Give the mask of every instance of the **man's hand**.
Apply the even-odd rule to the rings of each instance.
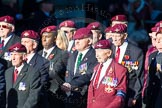
[[[71,90],[71,85],[68,83],[63,83],[63,85],[61,87],[62,90],[66,92],[72,91]]]
[[[128,107],[132,107],[133,106],[136,104],[136,100],[131,98],[129,98],[128,103]]]

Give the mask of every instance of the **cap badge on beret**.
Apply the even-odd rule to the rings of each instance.
[[[115,32],[119,32],[119,29],[117,28],[116,27]]]
[[[65,23],[65,27],[69,26],[68,25],[66,21]]]
[[[17,47],[15,47],[14,50],[17,51],[20,49]]]
[[[50,29],[47,27],[46,31],[49,32],[50,32]]]
[[[29,36],[29,34],[30,33],[26,32],[25,31],[24,36]]]
[[[117,15],[116,18],[117,21],[119,19]]]
[[[7,22],[7,19],[5,17],[4,21]]]
[[[93,24],[92,28],[96,28],[95,24],[94,26]]]
[[[98,45],[97,43],[97,47],[102,47],[103,45],[99,43]]]

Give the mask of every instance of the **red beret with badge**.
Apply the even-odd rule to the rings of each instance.
[[[65,20],[67,21],[62,21],[64,22],[60,23],[59,28],[63,27],[76,28],[75,22],[71,20]]]
[[[11,46],[10,46],[8,50],[10,51],[8,52],[26,52],[27,51],[25,46],[20,43],[17,43],[15,44]]]
[[[110,27],[112,26],[108,27],[105,29],[105,33],[112,33],[112,27]]]
[[[77,30],[73,37],[74,40],[79,39],[87,38],[88,37],[92,36],[92,33],[90,29],[85,28],[81,28]]]
[[[88,29],[93,30],[101,30],[101,24],[98,22],[94,22],[90,23],[87,27]]]
[[[112,32],[115,33],[126,33],[127,31],[127,26],[124,24],[115,24],[112,28]]]
[[[57,27],[55,26],[48,26],[44,28],[43,28],[40,33],[41,35],[45,32],[49,33],[50,32],[57,32]]]
[[[101,40],[97,42],[94,47],[96,49],[111,49],[111,42],[108,40]]]
[[[112,16],[111,21],[127,21],[127,17],[124,15],[117,15],[113,17]]]
[[[33,30],[25,30],[25,31],[21,33],[21,38],[30,38],[38,41],[40,38],[40,37],[37,32],[36,32]]]
[[[4,16],[0,17],[0,22],[5,22],[11,24],[15,25],[13,24],[15,24],[14,18],[10,16]]]

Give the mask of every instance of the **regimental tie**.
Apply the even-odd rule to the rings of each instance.
[[[100,64],[96,73],[96,75],[94,83],[94,87],[96,90],[100,76],[103,65],[104,64]]]
[[[15,83],[18,76],[18,70],[16,68],[14,72],[13,82]]]
[[[116,62],[119,62],[120,53],[120,49],[119,46],[116,52],[115,59]]]
[[[43,57],[46,58],[47,54],[47,52],[45,50],[43,53]]]
[[[0,44],[0,49],[2,52],[4,45],[4,40],[2,40]]]
[[[84,54],[80,53],[79,54],[77,61],[77,66],[76,64],[77,68],[78,69],[82,59],[82,55]]]

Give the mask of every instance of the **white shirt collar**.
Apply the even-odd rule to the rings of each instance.
[[[24,65],[24,63],[22,63],[22,65],[18,67],[15,67],[14,71],[16,68],[18,71],[18,75],[20,73]]]
[[[48,57],[51,53],[55,47],[54,45],[53,47],[52,47],[49,49],[48,50],[44,49],[43,48],[43,53],[42,53],[44,56],[44,51],[48,53],[47,54],[45,58],[47,59]]]
[[[35,54],[35,53],[31,54],[27,57],[27,63],[29,63],[31,59],[32,59]]]
[[[119,63],[121,64],[122,61],[127,47],[128,46],[128,42],[124,42],[119,48],[120,48],[120,50]],[[116,52],[118,48],[119,47],[116,47]]]
[[[105,75],[107,70],[109,66],[112,61],[112,58],[108,59],[107,60],[107,61],[103,63],[103,68],[102,66],[101,73],[99,78],[98,87],[100,83]]]
[[[74,40],[70,40],[72,41],[69,41],[68,48],[69,53],[72,48],[74,43]]]
[[[13,35],[11,34],[6,38],[4,40],[4,46],[5,46]],[[1,39],[1,41],[2,41],[2,40]]]
[[[79,53],[82,53],[82,60],[86,54],[89,50],[89,48],[83,51],[79,52],[78,53],[79,56]]]

